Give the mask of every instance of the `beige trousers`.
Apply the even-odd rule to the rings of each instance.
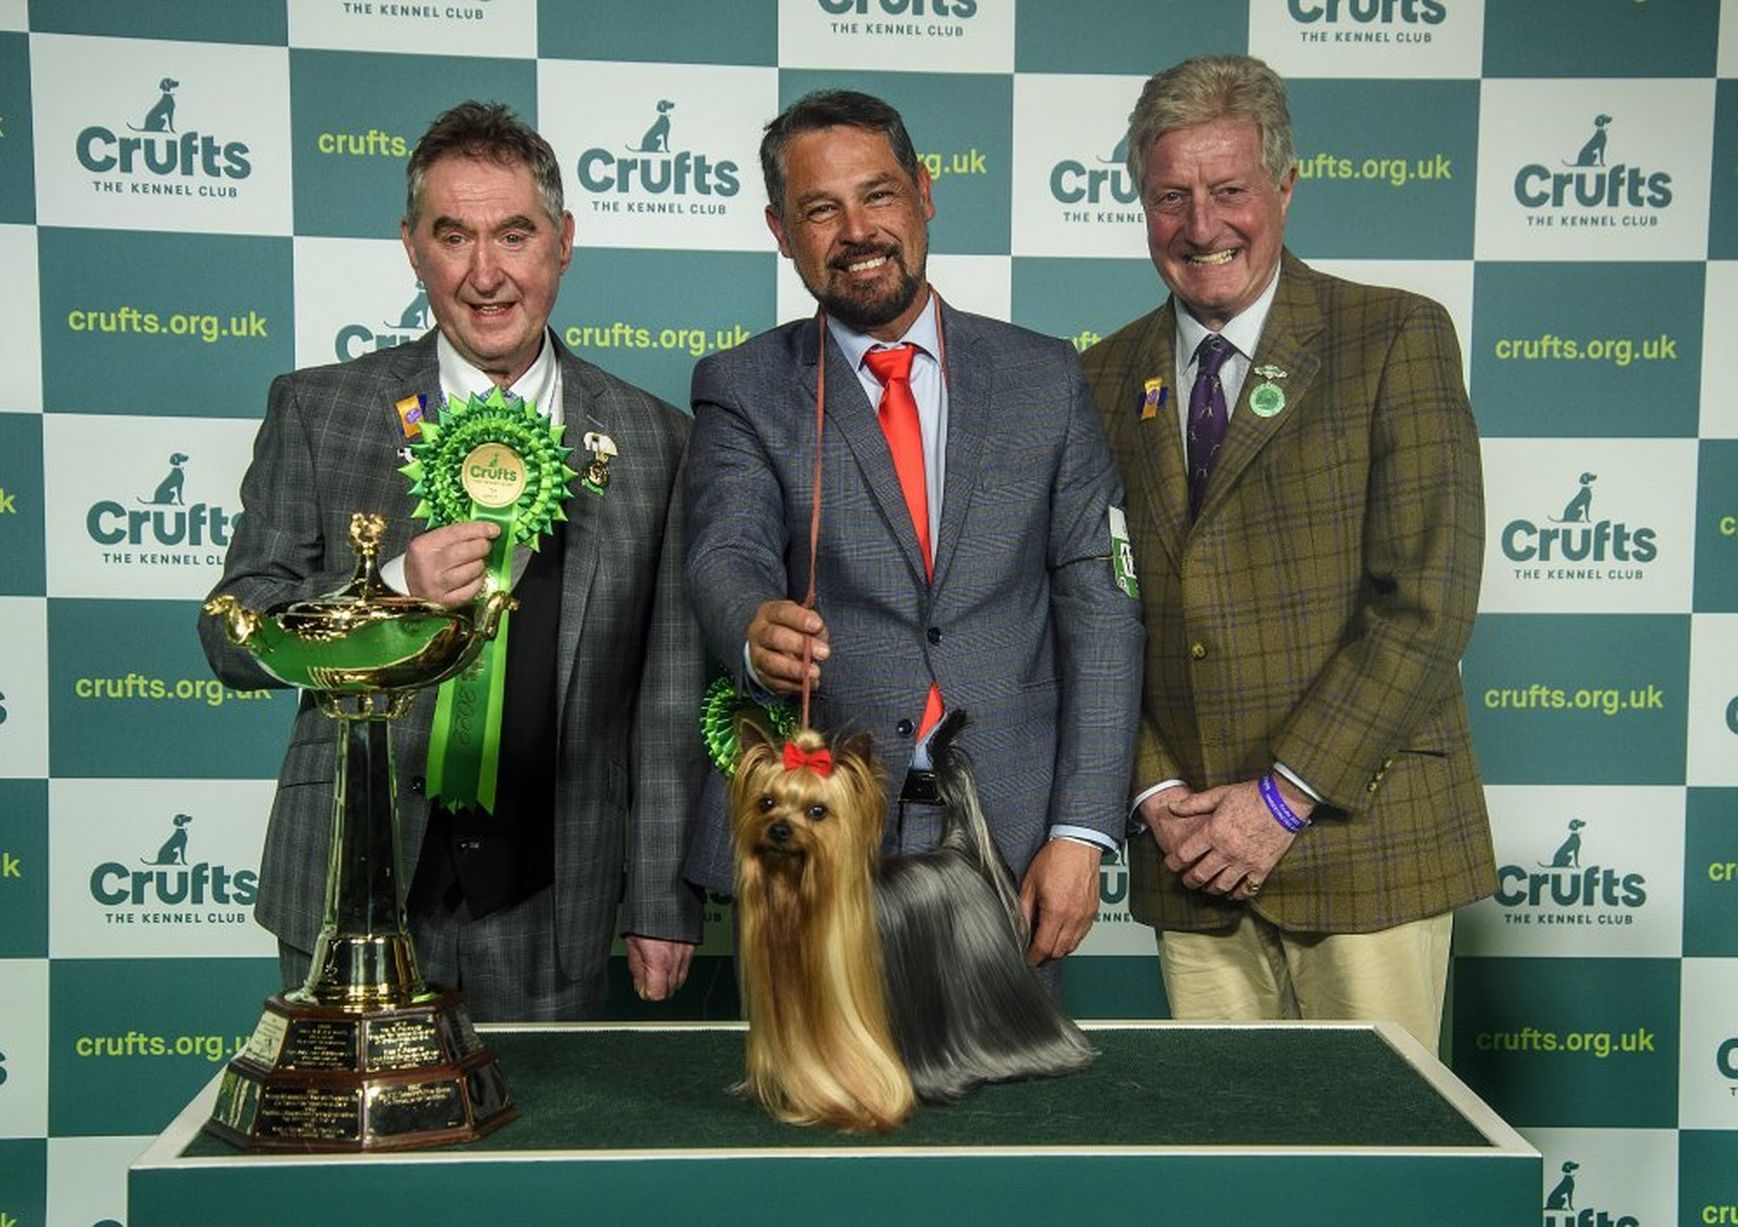
[[[1286,932],[1247,910],[1234,928],[1207,932],[1159,931],[1158,942],[1165,987],[1173,1018],[1190,1021],[1321,1020],[1391,1020],[1399,1023],[1434,1055],[1438,1050],[1452,928],[1452,912],[1368,934],[1303,934]]]

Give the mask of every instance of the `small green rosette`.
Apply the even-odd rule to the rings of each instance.
[[[796,716],[783,702],[761,703],[742,693],[729,676],[718,676],[710,685],[703,696],[700,715],[701,735],[710,761],[724,775],[733,776],[739,756],[738,723],[743,716],[753,718],[765,730],[782,738],[790,738],[797,724]]]
[[[573,450],[561,445],[563,427],[540,414],[532,400],[506,399],[498,387],[486,397],[450,398],[438,422],[423,422],[421,441],[411,445],[412,462],[399,470],[412,480],[411,493],[420,499],[414,513],[432,528],[469,520],[491,521],[502,529],[490,548],[484,592],[509,588],[513,547],[518,543],[537,550],[543,536],[566,517],[563,506],[576,473],[566,463]],[[476,808],[492,814],[495,806],[510,617],[503,613],[498,632],[467,670],[439,686],[426,774],[429,797],[452,809]]]

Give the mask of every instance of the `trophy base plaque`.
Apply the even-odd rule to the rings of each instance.
[[[465,1142],[486,1134],[517,1116],[492,1051],[483,1045],[471,1023],[459,992],[440,992],[405,1007],[359,1013],[292,999],[303,994],[277,994],[267,1000],[265,1011],[246,1048],[228,1063],[206,1130],[232,1144],[254,1151],[333,1152],[378,1151]]]

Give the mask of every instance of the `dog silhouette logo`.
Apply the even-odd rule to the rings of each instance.
[[[1594,132],[1581,147],[1574,160],[1565,164],[1577,167],[1604,167],[1606,163],[1605,153],[1607,138],[1606,130],[1613,118],[1605,113],[1594,116]]]
[[[1539,862],[1542,866],[1550,868],[1580,868],[1581,839],[1580,832],[1587,824],[1581,819],[1571,819],[1568,823],[1568,835],[1553,853],[1550,862]]]
[[[157,100],[146,113],[141,126],[131,126],[133,131],[157,133],[173,133],[177,131],[174,125],[176,102],[174,94],[180,83],[173,78],[163,77],[158,84],[159,96]]]
[[[1575,1173],[1579,1168],[1579,1164],[1571,1160],[1566,1160],[1561,1167],[1561,1177],[1546,1198],[1544,1210],[1574,1210]]]
[[[141,504],[160,506],[185,506],[184,494],[185,464],[190,458],[187,454],[176,452],[169,457],[170,470],[158,485],[150,498],[142,498],[138,500]]]
[[[1591,472],[1583,472],[1579,478],[1579,488],[1567,503],[1561,517],[1554,520],[1558,523],[1587,523],[1591,521],[1592,483],[1597,480],[1597,475]]]
[[[141,858],[141,863],[154,866],[187,865],[188,826],[192,820],[190,814],[178,813],[172,818],[172,831],[160,847],[154,859]]]
[[[425,331],[431,324],[429,302],[426,289],[419,281],[413,301],[403,310],[397,324],[385,324],[387,328],[406,330]]]
[[[1098,159],[1102,163],[1114,165],[1126,165],[1128,158],[1128,138],[1125,132],[1113,149],[1109,156]]]
[[[629,151],[649,153],[667,153],[671,151],[670,142],[671,120],[670,113],[676,105],[673,101],[661,100],[656,104],[657,116],[636,145],[628,145]]]

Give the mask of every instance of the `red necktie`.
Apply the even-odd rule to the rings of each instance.
[[[933,558],[930,540],[924,454],[917,405],[908,379],[917,347],[907,344],[893,348],[873,350],[865,354],[864,363],[884,387],[877,414],[887,440],[924,561],[926,578],[933,578]],[[943,712],[938,688],[932,682],[918,730],[918,738],[925,736]]]

